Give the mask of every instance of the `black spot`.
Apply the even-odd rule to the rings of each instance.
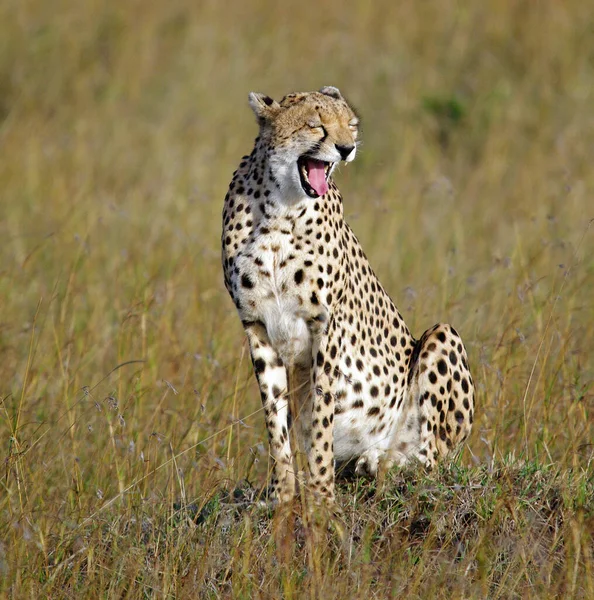
[[[294,275],[294,279],[295,283],[299,285],[303,280],[303,270],[300,269],[296,271]]]
[[[464,416],[462,412],[458,410],[456,410],[454,415],[457,422],[461,424],[464,422]]]
[[[245,288],[249,289],[253,288],[253,283],[247,274],[243,273],[241,279],[241,285]]]
[[[367,411],[367,415],[369,416],[373,416],[379,414],[380,410],[381,409],[377,406],[373,406]]]
[[[438,370],[441,375],[446,375],[447,371],[447,366],[446,362],[442,359],[440,359],[437,364]]]
[[[469,389],[468,383],[466,378],[463,378],[461,384],[464,393],[468,393]]]
[[[437,382],[437,378],[436,374],[432,371],[431,371],[428,376],[431,383],[434,384]]]
[[[254,367],[256,374],[259,374],[265,371],[266,367],[266,362],[262,359],[259,358],[254,361]]]
[[[449,359],[452,365],[455,366],[457,363],[457,358],[456,354],[452,349],[449,354]]]
[[[446,339],[445,333],[444,332],[440,332],[437,334],[437,338],[438,338],[440,342],[445,343]]]

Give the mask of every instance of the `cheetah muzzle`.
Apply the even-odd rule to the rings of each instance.
[[[372,270],[356,237],[344,219],[342,199],[332,177],[337,163],[355,159],[360,120],[336,87],[324,87],[318,92],[292,93],[278,102],[265,95],[251,93],[248,100],[260,126],[252,153],[242,159],[226,194],[223,215],[222,254],[225,282],[244,326],[263,405],[273,467],[270,486],[274,501],[287,502],[295,495],[297,476],[302,465],[308,488],[325,501],[334,501],[335,464],[356,463],[356,472],[374,476],[380,466],[418,461],[431,469],[439,459],[453,452],[469,435],[474,417],[474,386],[468,367],[466,350],[457,332],[448,324],[437,324],[416,340]]]

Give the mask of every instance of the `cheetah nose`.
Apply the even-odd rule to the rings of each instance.
[[[354,146],[346,146],[335,144],[336,149],[339,153],[342,159],[342,160],[346,160],[349,155],[350,155],[354,148]]]

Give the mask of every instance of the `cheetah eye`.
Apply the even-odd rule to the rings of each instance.
[[[349,123],[349,127],[351,131],[357,131],[358,129],[358,124],[359,124],[357,120],[353,120]]]

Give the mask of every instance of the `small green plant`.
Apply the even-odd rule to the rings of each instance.
[[[443,150],[447,149],[450,143],[453,132],[463,124],[467,112],[464,105],[460,99],[454,96],[428,96],[423,99],[422,105],[425,112],[433,117],[436,127],[436,138]]]

